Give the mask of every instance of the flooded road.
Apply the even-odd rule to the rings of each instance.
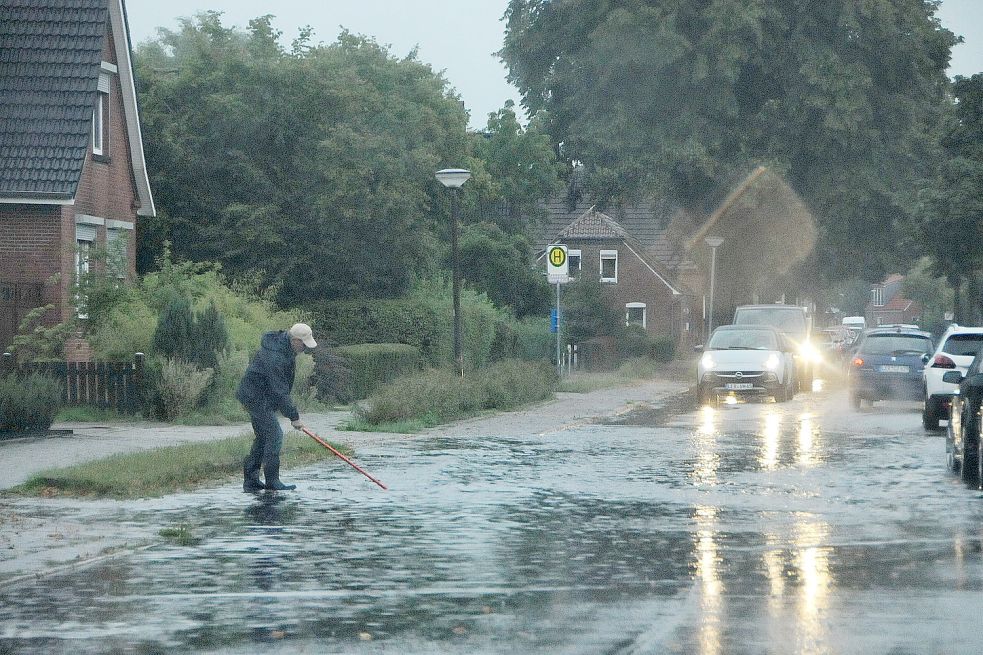
[[[663,410],[642,408],[603,422],[518,437],[425,436],[358,446],[357,461],[391,488],[385,493],[338,461],[290,473],[298,492],[245,495],[235,485],[156,501],[114,505],[121,530],[180,527],[189,538],[106,559],[80,570],[5,587],[0,592],[0,653],[400,653],[699,653],[903,654],[979,652],[983,597],[983,498],[944,469],[944,436],[922,431],[916,403],[882,403],[855,413],[842,391],[818,391],[786,403],[694,408],[682,402]]]

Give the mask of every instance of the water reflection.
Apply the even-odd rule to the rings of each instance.
[[[703,407],[701,411],[701,421],[698,427],[694,444],[696,451],[696,464],[691,475],[697,485],[713,485],[717,483],[717,471],[720,465],[720,457],[717,439],[716,410],[710,407]]]
[[[810,467],[816,464],[815,452],[816,448],[815,440],[818,433],[810,414],[806,413],[800,419],[799,423],[798,446],[798,455],[797,460],[800,465],[804,467]]]
[[[721,560],[716,540],[718,508],[710,506],[700,505],[695,508],[694,517],[696,524],[696,560],[695,564],[696,576],[700,582],[701,604],[701,621],[699,629],[699,652],[703,655],[718,655],[721,651],[721,638],[723,618],[723,597],[724,587],[720,576]]]
[[[826,622],[834,580],[830,570],[830,547],[826,545],[829,534],[828,525],[806,514],[796,516],[790,543],[785,544],[787,536],[770,532],[766,536],[767,548],[762,557],[764,568],[769,584],[768,610],[771,617],[773,639],[779,639],[781,630],[790,624],[794,626],[795,652],[801,655],[825,655],[832,652],[831,639]],[[789,611],[794,612],[794,621],[789,621]],[[787,594],[795,594],[791,599]]]
[[[764,415],[764,424],[761,432],[762,442],[761,453],[758,461],[762,469],[767,470],[774,470],[778,464],[778,454],[781,431],[781,417],[778,412],[771,410],[767,410]]]

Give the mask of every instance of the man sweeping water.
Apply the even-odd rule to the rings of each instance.
[[[290,397],[295,375],[295,360],[297,355],[317,345],[309,326],[298,322],[288,330],[267,332],[262,336],[259,350],[251,360],[237,390],[236,397],[249,413],[255,436],[250,452],[244,462],[244,491],[277,490],[292,490],[297,486],[285,484],[279,479],[280,453],[283,441],[283,433],[276,415],[278,411],[291,421],[292,427],[299,430],[305,428]],[[261,465],[264,473],[265,483],[258,477]]]

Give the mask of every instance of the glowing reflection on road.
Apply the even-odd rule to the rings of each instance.
[[[781,433],[781,417],[779,413],[769,409],[764,415],[764,423],[761,433],[762,441],[761,452],[758,459],[759,464],[763,470],[774,470],[778,464],[778,451]]]
[[[798,463],[804,467],[810,467],[816,465],[815,450],[816,427],[812,419],[811,415],[807,413],[800,418],[800,422],[798,438]]]
[[[700,582],[701,604],[701,621],[699,633],[700,655],[718,655],[722,651],[721,640],[723,609],[723,595],[724,589],[720,576],[720,565],[721,559],[716,541],[718,508],[701,505],[696,507],[694,517],[697,526],[696,543],[696,576]]]
[[[720,456],[718,452],[717,436],[716,413],[714,409],[709,407],[703,407],[701,421],[697,431],[694,446],[696,450],[696,465],[691,475],[697,485],[713,485],[717,483],[717,472],[720,462]]]
[[[765,537],[769,548],[762,556],[764,570],[769,582],[770,590],[768,608],[774,627],[772,638],[778,640],[783,639],[782,628],[794,624],[794,648],[790,651],[802,655],[827,655],[832,652],[826,619],[835,582],[830,571],[830,548],[826,544],[829,534],[829,527],[806,513],[795,517],[796,521],[790,543],[786,541],[788,536],[770,532]],[[794,621],[789,621],[789,610],[794,611]],[[795,593],[794,598],[786,597],[790,593]],[[794,606],[787,605],[794,600]]]

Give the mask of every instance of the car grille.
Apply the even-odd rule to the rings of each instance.
[[[743,371],[737,372],[728,371],[726,372],[714,372],[710,374],[712,380],[716,380],[720,383],[737,382],[745,382],[760,385],[768,383],[777,383],[778,378],[775,373],[763,371]]]

